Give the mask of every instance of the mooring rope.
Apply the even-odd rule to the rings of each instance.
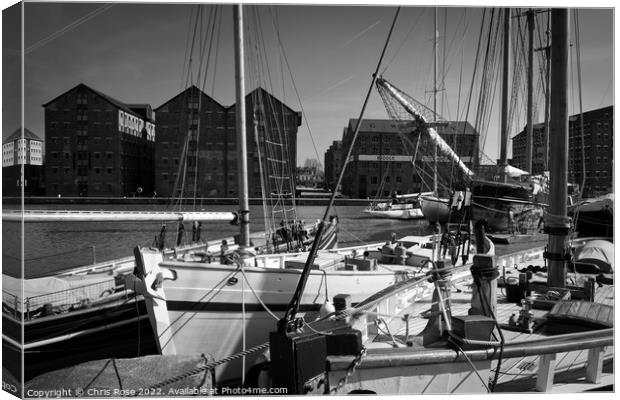
[[[150,386],[147,388],[152,390],[164,387],[183,380],[208,370],[212,370],[218,366],[253,353],[263,349],[269,347],[269,341],[246,350],[221,359],[193,369]]]

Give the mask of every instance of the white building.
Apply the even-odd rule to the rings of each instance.
[[[23,164],[43,166],[43,142],[38,136],[27,129],[23,129],[23,137],[22,130],[18,129],[3,142],[2,151],[2,166],[5,167]]]

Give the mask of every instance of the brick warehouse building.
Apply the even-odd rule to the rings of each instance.
[[[326,152],[324,157],[325,173],[325,186],[327,190],[332,190],[336,184],[341,171],[342,163],[342,158],[344,157],[342,143],[341,139],[333,142]]]
[[[153,176],[153,158],[155,135],[155,117],[149,105],[128,105],[110,97],[83,84],[79,84],[73,88],[44,104],[46,142],[45,159],[46,195],[51,196],[95,196],[111,197],[128,196],[152,193],[154,189]]]
[[[45,191],[43,169],[43,141],[35,134],[28,129],[24,128],[22,133],[22,129],[18,129],[3,141],[2,150],[2,183],[4,196],[21,196],[22,166],[23,164],[24,184],[24,196],[39,196],[43,195]]]
[[[413,154],[407,154],[399,133],[398,123],[391,120],[373,119],[362,121],[356,144],[353,149],[351,159],[342,182],[342,193],[351,197],[362,198],[380,196],[388,196],[395,190],[405,194],[428,190],[431,188],[423,188],[418,176],[413,169],[412,160]],[[465,164],[471,167],[473,161],[472,157],[479,135],[467,121],[451,121],[436,124],[435,128],[439,134],[448,144],[453,145],[454,150]],[[349,147],[356,125],[357,119],[350,119],[348,126],[344,129],[343,138],[343,152]]]
[[[586,179],[582,193],[584,197],[592,197],[612,192],[613,186],[613,106],[606,107],[589,111],[569,117],[569,168],[568,173],[569,181],[581,185],[583,178],[583,171],[585,167]],[[533,154],[532,158],[533,174],[539,174],[543,172],[546,164],[546,141],[543,123],[534,125],[533,140]],[[520,168],[525,168],[525,149],[526,131],[525,129],[512,139],[513,149],[513,165]],[[581,130],[581,115],[583,119],[583,136]]]
[[[155,189],[160,196],[209,197],[237,197],[237,161],[235,105],[226,107],[218,103],[195,86],[191,86],[156,109],[158,132],[155,148]],[[301,123],[300,113],[292,110],[262,88],[257,88],[246,96],[246,118],[249,183],[250,196],[259,197],[263,195],[260,172],[261,168],[268,172],[269,166],[265,164],[271,160],[281,166],[292,166],[293,170],[286,172],[293,177],[296,160],[297,130]],[[265,140],[265,132],[270,126],[279,128],[283,145],[273,145],[273,140]],[[255,134],[259,134],[261,147],[257,148]],[[267,148],[268,143],[279,148],[274,154],[273,149]],[[276,161],[286,157],[286,162]],[[259,161],[259,153],[262,157],[262,165]],[[272,173],[266,172],[266,179]],[[256,133],[254,124],[256,115]]]

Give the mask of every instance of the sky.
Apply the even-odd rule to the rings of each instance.
[[[133,4],[26,2],[24,19],[24,126],[44,138],[44,104],[81,82],[125,103],[147,103],[156,108],[191,84],[195,84],[221,104],[228,106],[234,103],[234,80],[232,7],[228,4],[222,7],[214,29],[207,23],[215,8],[213,4],[202,6],[201,24],[195,25],[198,8],[196,4],[139,3]],[[294,110],[304,111],[304,118],[298,134],[298,165],[308,158],[317,158],[322,162],[326,150],[333,141],[340,139],[349,119],[358,117],[396,10],[395,6],[258,5],[244,8],[246,29],[246,93],[260,84]],[[471,83],[473,64],[484,7],[451,7],[438,9],[439,56],[445,74],[438,104],[445,119],[474,121],[475,113],[464,114],[467,93]],[[384,77],[411,96],[428,105],[432,105],[433,73],[433,8],[407,5],[401,9],[381,70]],[[611,8],[588,9],[580,8],[578,12],[583,111],[614,104],[614,12]],[[20,82],[15,77],[20,68],[19,41],[7,32],[18,27],[19,16],[6,10],[3,14],[3,110],[2,135],[4,139],[20,126],[19,107]],[[499,153],[499,96],[495,95],[483,151],[494,160]],[[378,94],[373,90],[364,118],[388,118]],[[188,47],[194,27],[203,39],[194,41],[195,49],[202,48],[207,56],[201,58],[195,50],[189,75]],[[579,112],[576,84],[576,57],[573,57],[570,115]],[[525,123],[525,111],[518,111],[510,136],[522,130]],[[542,101],[538,101],[535,122],[541,122]],[[572,40],[575,44],[574,17],[571,13]],[[536,21],[546,22],[546,14],[539,14]]]

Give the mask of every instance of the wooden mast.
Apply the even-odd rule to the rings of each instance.
[[[569,52],[568,33],[569,18],[568,9],[552,9],[551,14],[552,31],[551,90],[552,96],[550,120],[550,134],[553,138],[550,142],[550,191],[551,195],[548,221],[545,221],[546,229],[549,234],[549,266],[548,285],[552,287],[565,287],[566,271],[566,265],[564,259],[567,249],[567,235],[571,224],[567,217],[567,179],[568,157],[568,56]]]
[[[508,130],[508,110],[509,88],[509,71],[510,53],[509,49],[510,45],[510,8],[505,8],[504,13],[503,63],[502,90],[501,119],[501,131],[500,154],[500,159],[499,163],[500,171],[500,178],[501,182],[506,182],[507,154]]]
[[[527,13],[528,37],[528,59],[527,82],[527,122],[526,139],[525,170],[532,174],[533,174],[532,156],[533,140],[533,74],[534,33],[534,12],[530,9]]]
[[[546,61],[545,102],[545,118],[544,135],[545,139],[544,152],[544,169],[545,171],[549,170],[549,133],[550,93],[551,68],[550,65],[551,56],[550,29],[550,9],[547,14],[546,45],[545,51]]]
[[[249,239],[250,235],[249,214],[248,182],[246,128],[244,67],[243,32],[243,6],[240,4],[236,4],[233,9],[234,16],[235,62],[236,102],[236,133],[238,156],[237,164],[238,170],[238,184],[239,206],[240,228],[240,238],[239,245],[242,249],[250,247]]]
[[[437,77],[438,51],[438,35],[437,24],[438,20],[437,11],[437,6],[434,9],[434,65],[433,98],[433,122],[437,122]],[[438,196],[437,173],[437,147],[438,146],[434,145],[433,170],[433,192],[435,196]]]

